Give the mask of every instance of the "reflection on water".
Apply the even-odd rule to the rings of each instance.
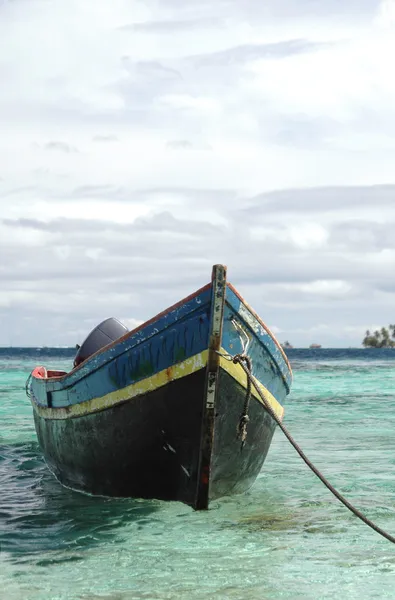
[[[129,521],[135,521],[143,526],[144,519],[158,509],[156,502],[128,499],[112,499],[93,497],[75,492],[60,485],[48,470],[35,443],[30,444],[0,445],[0,549],[19,561],[38,560],[43,551],[71,549],[78,553],[98,544],[106,542],[113,537],[116,530]],[[42,561],[36,564],[45,564],[58,560],[55,558]],[[77,560],[77,554],[66,560]]]

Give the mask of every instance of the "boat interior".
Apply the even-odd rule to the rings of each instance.
[[[36,378],[41,379],[45,379],[55,377],[61,377],[67,374],[67,372],[66,371],[54,370],[48,370],[43,366],[37,366],[33,371],[32,375]]]

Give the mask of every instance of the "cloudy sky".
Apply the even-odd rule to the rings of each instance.
[[[0,345],[75,345],[102,319],[114,315],[132,327],[209,281],[212,263],[227,263],[229,278],[281,340],[305,347],[314,341],[332,347],[359,346],[365,330],[395,321],[395,152],[395,0],[69,0],[0,0]]]

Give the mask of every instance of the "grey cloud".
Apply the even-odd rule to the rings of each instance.
[[[198,56],[189,58],[199,66],[221,66],[242,64],[251,61],[263,58],[272,59],[279,59],[297,54],[314,51],[323,48],[327,47],[330,43],[316,43],[301,39],[295,39],[274,43],[252,44],[236,46],[223,51]]]
[[[192,234],[197,234],[202,235],[202,224],[195,221],[181,221],[175,217],[168,211],[164,211],[153,215],[149,217],[139,217],[132,223],[123,224],[114,222],[105,222],[94,220],[60,218],[46,222],[34,219],[21,218],[15,219],[6,219],[0,220],[0,224],[13,228],[34,229],[40,231],[46,231],[52,233],[74,234],[82,232],[84,234],[95,233],[99,234],[104,231],[108,231],[118,235],[123,234],[127,235],[142,232],[145,234],[149,232],[166,232]],[[204,227],[205,233],[216,233],[218,228],[205,222]]]
[[[28,185],[30,186],[19,186],[0,192],[0,196],[6,197],[10,197],[14,196],[23,195],[27,194],[28,195],[35,192],[37,188],[34,186]]]
[[[44,145],[44,149],[51,151],[57,151],[65,153],[77,153],[78,149],[77,148],[66,143],[61,141],[53,141],[49,142]]]
[[[124,116],[137,122],[142,126],[147,123],[151,126],[163,127],[163,121],[156,119],[158,109],[154,105],[155,100],[166,94],[182,92],[185,88],[183,76],[180,70],[169,64],[164,64],[159,61],[135,61],[128,56],[124,56],[121,60],[122,65],[127,75],[110,87],[123,98],[125,108],[123,112]]]
[[[200,222],[177,219],[167,211],[150,217],[139,218],[133,223],[127,225],[75,219],[58,219],[48,223],[25,219],[2,221],[5,226],[46,231],[49,237],[44,245],[29,248],[29,258],[33,264],[14,268],[25,250],[6,245],[2,251],[7,259],[2,271],[3,278],[15,280],[52,280],[68,278],[85,278],[90,283],[95,276],[94,265],[100,271],[102,280],[112,276],[120,283],[125,269],[142,285],[151,287],[157,276],[161,280],[163,274],[156,266],[152,267],[158,259],[164,264],[192,264],[203,255],[199,249],[204,248],[203,256],[221,254],[232,258],[234,263],[233,274],[243,284],[309,283],[318,279],[341,280],[358,283],[385,281],[389,279],[388,265],[378,265],[373,269],[366,269],[366,264],[360,249],[346,244],[347,235],[332,238],[329,244],[313,250],[298,248],[290,241],[281,242],[275,239],[250,239],[248,226],[238,227],[237,213],[233,213],[231,227],[217,227],[208,222]],[[56,247],[69,247],[69,259],[61,261],[54,251]],[[177,267],[165,276],[168,282],[177,282],[179,271]],[[86,250],[100,250],[100,260],[94,261],[87,255]],[[144,273],[143,264],[151,264],[148,270],[154,274],[151,278]],[[350,232],[354,226],[350,222]]]
[[[342,246],[348,250],[355,249],[363,252],[380,251],[386,249],[395,249],[394,230],[394,224],[390,221],[386,223],[380,223],[358,219],[349,222],[339,222],[332,226],[331,231],[330,242],[336,245],[337,247]]]
[[[92,185],[88,184],[60,193],[61,192],[50,191],[51,195],[61,198],[74,200],[81,199],[102,199],[122,201],[130,203],[142,203],[146,202],[148,198],[163,195],[171,195],[178,199],[182,199],[184,205],[199,203],[202,205],[210,205],[214,202],[232,201],[238,194],[232,189],[200,189],[177,187],[149,187],[136,190],[121,186],[105,185]]]
[[[219,27],[223,24],[223,20],[218,18],[197,18],[193,19],[175,20],[150,21],[134,23],[120,27],[120,29],[127,32],[131,31],[133,32],[156,33],[167,33],[171,34],[177,32],[181,32],[203,28],[215,27]]]
[[[244,93],[238,82],[243,75],[243,69],[246,63],[257,58],[281,58],[295,53],[316,51],[321,45],[304,40],[289,40],[276,44],[253,44],[229,48],[222,52],[204,54],[164,60],[136,61],[130,56],[124,56],[119,59],[126,74],[116,82],[106,86],[110,91],[120,96],[123,102],[123,108],[116,111],[100,109],[91,110],[83,104],[65,98],[55,106],[46,105],[45,109],[48,120],[87,127],[103,128],[103,123],[109,128],[122,130],[129,125],[141,130],[147,127],[158,130],[172,128],[183,131],[190,137],[202,136],[202,117],[198,110],[183,110],[160,101],[163,96],[174,95],[191,95],[192,90],[203,96],[216,97],[221,96],[225,98],[232,94],[232,107],[225,107],[224,116],[232,122],[233,113],[239,114],[246,110],[255,117],[266,138],[282,145],[311,146],[323,141],[328,130],[329,123],[308,120],[303,116],[285,119],[262,99],[258,102]],[[15,106],[5,107],[15,120],[34,120],[39,118],[44,107],[29,104],[25,106],[23,102]],[[95,142],[111,140],[96,135]],[[55,145],[51,149],[61,151],[61,147]],[[333,126],[331,134],[337,131]],[[203,143],[210,144],[209,138]]]
[[[235,84],[242,75],[244,66],[249,62],[260,58],[279,59],[304,52],[314,52],[328,45],[301,39],[292,39],[276,43],[249,44],[232,47],[220,52],[208,53],[158,61],[135,61],[129,56],[122,57],[122,65],[128,76],[111,86],[123,99],[125,108],[122,112],[125,120],[133,121],[139,127],[149,126],[159,129],[165,125],[169,127],[181,128],[195,136],[201,132],[201,116],[193,111],[184,111],[160,102],[160,98],[167,95],[190,95],[192,90],[199,90],[200,95],[216,96],[220,95],[225,96],[232,92],[238,112],[245,110],[246,97],[235,94]],[[279,143],[287,143],[291,135],[294,143],[301,143],[303,136],[303,122],[302,117],[299,122],[289,123],[287,131],[272,132]],[[260,115],[270,124],[274,121],[272,108],[269,112],[262,102],[253,106],[249,98],[249,108],[259,119]],[[315,125],[308,124],[312,130]]]
[[[133,195],[127,190],[119,186],[109,185],[102,185],[88,184],[72,188],[59,191],[58,187],[51,187],[43,185],[19,186],[10,188],[0,192],[0,196],[5,198],[9,197],[20,196],[27,198],[39,196],[43,198],[71,200],[92,199],[96,199],[100,198],[104,199],[131,200]]]
[[[34,219],[22,218],[17,219],[4,219],[0,220],[0,224],[4,225],[11,228],[25,228],[37,230],[42,231],[53,231],[53,222],[47,223],[49,222],[39,221]]]
[[[121,280],[126,265],[128,271],[141,271],[145,278],[143,265],[147,263],[174,260],[181,263],[185,260],[194,262],[194,257],[204,238],[213,239],[220,234],[220,230],[209,223],[201,223],[176,219],[172,214],[166,212],[147,218],[140,218],[131,224],[119,224],[85,220],[67,219],[59,219],[46,223],[30,219],[3,220],[3,225],[9,228],[33,229],[47,233],[47,238],[41,245],[29,247],[29,263],[21,260],[27,249],[0,243],[0,249],[6,260],[0,271],[2,279],[24,281],[44,281],[85,278],[91,282],[94,275],[92,269],[96,264],[103,280],[114,275]],[[151,286],[156,277],[169,279],[169,273],[165,276],[162,271],[155,268],[150,279]],[[67,248],[67,260],[61,260],[56,252],[56,248]],[[100,251],[100,261],[93,261],[86,252],[93,251]],[[175,271],[171,277],[176,281],[179,276]]]
[[[156,194],[169,193],[177,196],[180,195],[187,197],[194,201],[202,201],[205,199],[208,201],[218,200],[219,202],[233,198],[237,194],[235,190],[225,188],[219,189],[221,188],[199,188],[201,189],[182,187],[161,187],[156,187],[140,189],[137,193],[146,194]]]
[[[166,145],[168,148],[175,149],[189,149],[193,148],[193,144],[190,141],[186,140],[171,140],[173,141],[168,141]]]
[[[85,198],[102,198],[106,199],[110,198],[117,199],[124,198],[126,199],[127,195],[127,191],[123,188],[119,186],[107,185],[102,185],[88,184],[77,187],[72,190],[60,195],[66,198],[74,199],[76,198],[80,199]]]
[[[346,208],[371,207],[380,205],[390,207],[395,207],[395,185],[389,185],[322,187],[314,188],[282,190],[259,194],[246,202],[247,206],[240,210],[240,214],[253,219],[258,216],[262,216],[280,211],[312,214]]]
[[[96,142],[100,142],[98,143],[104,142],[102,143],[118,141],[118,137],[115,135],[97,135],[93,137],[93,141]]]
[[[73,202],[80,200],[103,200],[133,203],[144,203],[150,198],[165,195],[174,196],[177,201],[182,201],[184,205],[192,205],[211,206],[216,203],[233,203],[238,196],[237,192],[232,189],[199,189],[167,186],[149,187],[137,189],[109,184],[96,185],[88,183],[80,186],[67,188],[63,184],[63,189],[41,185],[11,187],[0,192],[0,199],[19,196],[29,199],[35,197],[65,200]]]
[[[328,140],[338,133],[344,133],[344,129],[341,124],[333,119],[323,118],[312,118],[307,115],[295,115],[291,117],[286,115],[272,115],[263,117],[264,116],[257,110],[257,120],[265,134],[266,139],[271,140],[283,146],[311,148],[320,144],[322,146],[326,144]]]
[[[126,199],[132,201],[144,201],[149,196],[168,194],[183,198],[187,202],[205,202],[209,203],[215,200],[220,202],[235,197],[236,193],[233,189],[201,189],[178,187],[163,186],[142,188],[138,190],[112,186],[102,186],[86,185],[74,189],[72,192],[73,196],[78,197],[96,196],[98,194],[108,198],[114,198],[118,200]]]
[[[317,18],[335,16],[352,17],[371,16],[375,14],[379,4],[379,0],[343,0],[307,0],[270,0],[263,2],[259,0],[246,0],[242,3],[237,0],[218,0],[215,4],[208,0],[191,0],[187,4],[182,0],[160,0],[160,4],[168,8],[177,9],[178,15],[189,14],[193,11],[203,10],[208,14],[221,14],[225,11],[230,15],[242,14],[246,20],[267,19],[293,19],[303,17],[313,17]]]
[[[162,130],[164,126],[186,131],[189,136],[201,136],[202,124],[202,117],[198,110],[186,110],[161,102],[162,96],[177,95],[191,95],[191,90],[199,90],[198,95],[212,97],[232,97],[232,106],[224,106],[224,115],[232,122],[233,113],[237,115],[247,112],[253,115],[266,140],[282,145],[302,147],[313,147],[326,142],[326,138],[345,131],[332,119],[312,119],[305,115],[285,116],[262,97],[259,101],[251,97],[238,86],[238,81],[245,76],[244,67],[248,62],[261,58],[280,60],[284,57],[303,52],[314,52],[327,46],[307,40],[287,40],[282,42],[271,44],[254,44],[238,46],[219,52],[188,56],[164,61],[136,62],[129,57],[123,57],[123,65],[129,76],[116,83],[113,87],[122,97],[125,108],[122,112],[125,122],[130,121],[140,128],[147,126]],[[209,138],[204,144],[210,145]]]
[[[124,56],[121,60],[123,68],[130,74],[136,77],[146,78],[159,78],[157,77],[168,79],[182,79],[181,73],[174,69],[165,65],[158,61],[134,61],[128,56]]]

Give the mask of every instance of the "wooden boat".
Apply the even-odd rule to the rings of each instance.
[[[111,342],[104,336],[99,349],[90,356],[80,356],[89,339],[81,346],[73,369],[69,372],[51,371],[40,365],[33,370],[27,389],[32,405],[38,440],[49,468],[61,483],[76,490],[98,495],[147,498],[182,501],[196,509],[206,509],[212,499],[244,492],[253,484],[265,460],[276,425],[254,387],[246,406],[247,377],[241,365],[229,360],[230,356],[245,353],[252,360],[252,370],[262,392],[277,416],[283,418],[283,401],[290,390],[292,375],[286,355],[271,332],[226,279],[226,266],[215,265],[210,283],[132,331]],[[243,440],[239,434],[240,421],[247,413],[249,418]]]

